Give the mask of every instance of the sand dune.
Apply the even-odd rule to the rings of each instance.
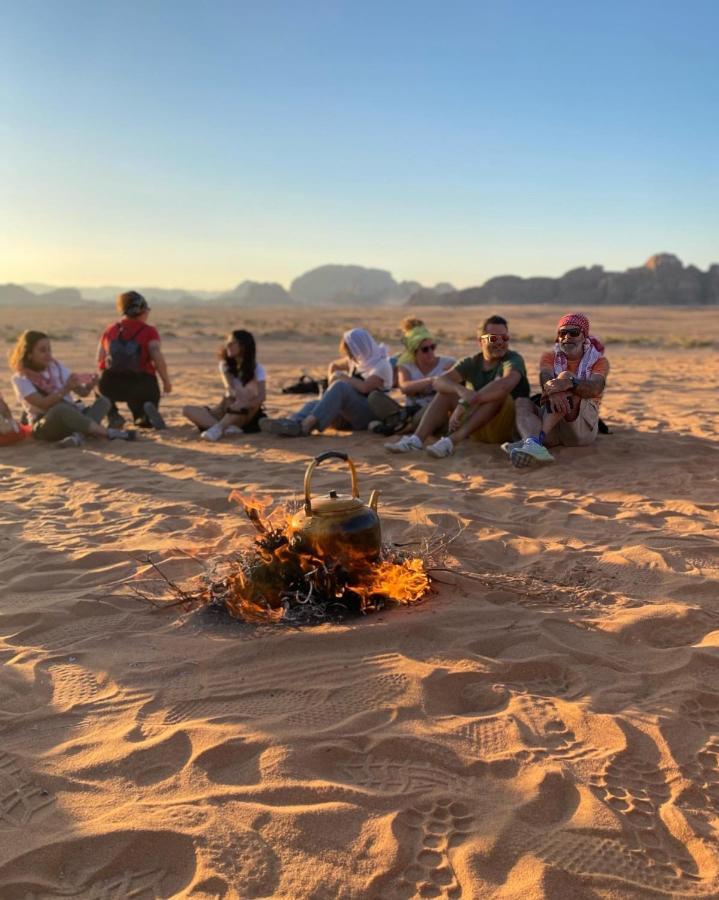
[[[339,332],[358,321],[353,311],[251,313],[238,322],[225,309],[157,310],[152,313],[164,337],[176,390],[164,403],[172,429],[125,446],[90,444],[84,450],[56,452],[33,442],[0,450],[0,655],[0,897],[5,898],[383,898],[594,898],[719,897],[719,422],[718,317],[700,310],[596,310],[595,331],[607,337],[612,372],[602,411],[614,432],[589,449],[559,450],[557,464],[539,471],[513,471],[498,448],[469,444],[450,460],[388,456],[375,436],[332,433],[304,440],[243,435],[208,447],[178,415],[182,403],[214,399],[219,386],[212,354],[230,324],[252,328],[271,379],[270,410],[300,405],[278,393],[280,384],[334,356]],[[479,574],[474,580],[444,571],[426,603],[335,625],[306,629],[228,624],[205,614],[155,610],[135,600],[130,587],[154,587],[148,554],[177,580],[197,574],[200,560],[226,559],[252,539],[250,529],[227,498],[233,487],[279,501],[298,496],[308,458],[331,447],[349,451],[358,465],[363,496],[378,487],[385,538],[414,541],[435,533],[455,534],[448,566]],[[88,370],[106,309],[75,311],[3,311],[0,332],[7,340],[28,323],[52,332],[56,355],[73,368]],[[558,310],[517,308],[506,311],[532,373]],[[422,310],[447,352],[469,353],[478,310]],[[372,311],[375,332],[390,340],[401,312]],[[345,472],[331,466],[317,478],[317,490],[344,486]]]

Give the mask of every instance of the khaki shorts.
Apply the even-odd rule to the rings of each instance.
[[[591,400],[581,399],[578,417],[573,421],[561,420],[545,437],[545,445],[550,446],[562,445],[569,447],[585,446],[593,443],[597,437],[599,416],[597,404]]]

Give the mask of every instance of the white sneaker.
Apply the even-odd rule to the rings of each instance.
[[[453,442],[448,436],[444,436],[437,441],[426,448],[427,453],[436,458],[443,458],[453,454],[455,449]]]
[[[511,457],[511,451],[523,448],[524,444],[524,439],[523,439],[512,442],[505,442],[501,444],[501,448],[507,455]]]
[[[393,453],[405,453],[422,450],[423,446],[422,440],[414,434],[402,436],[398,442],[384,444],[385,449]]]
[[[238,435],[243,433],[241,427],[234,425],[230,425],[225,429],[224,434],[229,436],[230,435]]]
[[[219,422],[215,424],[201,433],[200,437],[205,440],[214,442],[220,440],[223,434],[223,429]]]

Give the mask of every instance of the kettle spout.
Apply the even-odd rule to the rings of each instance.
[[[369,500],[369,506],[372,510],[376,512],[379,498],[380,494],[380,490],[373,490],[370,495]]]

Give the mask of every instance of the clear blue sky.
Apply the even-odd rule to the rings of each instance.
[[[497,274],[557,275],[577,265],[599,263],[612,270],[640,264],[653,252],[671,251],[703,268],[719,259],[719,1],[687,0],[683,3],[478,0],[471,2],[324,2],[225,2],[173,0],[4,0],[0,33],[0,281],[227,288],[246,278],[284,282],[326,261],[389,268],[397,278],[471,285]]]

